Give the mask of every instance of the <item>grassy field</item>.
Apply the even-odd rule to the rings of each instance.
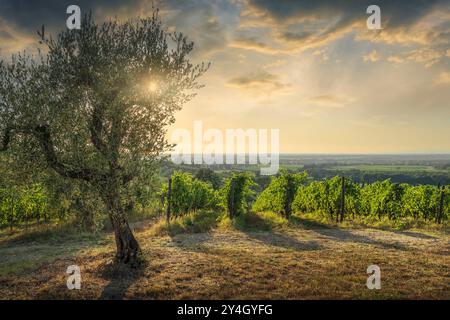
[[[449,170],[437,169],[432,166],[422,165],[392,165],[370,164],[363,164],[359,165],[346,165],[334,166],[330,167],[330,169],[342,171],[357,170],[366,172],[383,173],[449,173]]]
[[[142,269],[134,270],[112,263],[111,258],[114,252],[112,235],[107,233],[91,234],[70,233],[64,229],[11,234],[4,229],[0,235],[0,298],[5,299],[142,299],[258,299],[382,299],[386,298],[427,299],[450,299],[450,282],[449,235],[444,231],[433,232],[420,230],[399,231],[364,228],[341,228],[296,216],[288,222],[282,220],[276,228],[258,228],[249,229],[222,224],[207,232],[174,234],[160,231],[153,222],[137,223],[133,227],[141,244],[147,263]],[[66,268],[73,263],[81,267],[82,289],[69,291],[66,286]],[[368,290],[365,285],[367,277],[366,268],[372,264],[378,264],[381,269],[382,290]],[[263,215],[252,218],[263,220]]]

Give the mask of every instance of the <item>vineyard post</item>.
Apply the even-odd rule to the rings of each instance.
[[[439,212],[437,222],[439,224],[441,224],[443,216],[444,204],[444,200],[445,186],[442,186],[440,196],[439,208]]]
[[[170,224],[171,205],[171,200],[172,184],[172,180],[171,175],[168,180],[168,184],[167,199],[166,217],[167,224]]]
[[[441,184],[442,183],[438,182],[437,187],[437,203],[436,207],[435,222],[438,223],[439,223],[440,209],[440,198],[441,194],[440,192],[441,188]]]
[[[340,222],[343,222],[344,217],[345,203],[345,177],[342,177],[341,180],[342,181],[341,188],[340,208]]]
[[[230,182],[230,188],[228,201],[228,205],[229,215],[230,219],[232,219],[234,215],[234,209],[235,211],[234,204],[234,181],[233,178]]]

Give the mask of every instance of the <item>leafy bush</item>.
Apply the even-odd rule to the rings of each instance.
[[[14,224],[25,222],[28,226],[29,222],[34,219],[38,222],[42,219],[46,218],[46,210],[48,203],[48,198],[45,190],[41,184],[33,184],[32,185],[23,187],[9,187],[0,189],[0,225],[9,225],[11,229]]]
[[[337,213],[339,207],[341,192],[341,178],[337,176],[334,178],[322,181],[315,181],[306,186],[303,186],[298,189],[292,205],[294,211],[312,212],[317,211],[328,214],[333,218],[333,214]]]
[[[439,208],[440,190],[433,186],[425,185],[421,185],[417,186],[412,186],[407,188],[403,196],[403,214],[412,216],[416,219],[420,217],[426,220],[431,220],[432,218],[436,218]]]
[[[251,175],[247,173],[234,173],[232,177],[226,180],[225,185],[221,190],[223,204],[227,209],[228,214],[231,219],[243,213],[247,212],[249,205],[250,199],[254,193],[250,188],[255,185]]]
[[[292,203],[298,189],[306,180],[307,176],[306,172],[302,173],[292,174],[285,170],[281,170],[280,175],[272,179],[269,185],[259,196],[253,206],[253,211],[271,211],[281,214],[288,218],[292,210]]]
[[[414,219],[435,220],[439,211],[441,191],[436,186],[425,185],[413,186],[406,184],[399,184],[393,183],[389,180],[379,181],[363,186],[354,183],[349,179],[345,179],[345,214],[350,214],[354,217],[357,215],[364,219],[382,221],[385,216],[389,220],[396,220],[400,218],[414,217]],[[299,186],[292,205],[294,211],[308,213],[314,212],[327,214],[331,217],[338,212],[339,208],[342,188],[341,183],[341,178],[336,177],[322,181],[315,181],[305,186]],[[444,219],[448,218],[449,206],[449,192],[447,187],[444,192],[444,202],[443,207]]]
[[[196,211],[200,209],[213,209],[218,207],[220,202],[217,191],[212,188],[211,184],[194,178],[191,174],[183,172],[177,171],[172,174],[171,195],[170,203],[171,207],[171,211],[176,216],[180,216],[188,213],[192,211]],[[166,195],[169,186],[165,185],[162,190],[162,195]],[[167,196],[164,200],[167,207]]]

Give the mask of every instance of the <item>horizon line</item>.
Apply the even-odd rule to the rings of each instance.
[[[355,152],[297,152],[279,152],[278,155],[450,155],[450,151],[446,152],[375,152],[371,153],[369,152],[365,153],[363,152],[359,153]],[[258,155],[258,153],[233,153],[233,155]],[[187,153],[183,155],[188,155],[193,156],[202,153]],[[221,154],[217,154],[218,156],[222,155],[223,156],[227,156],[226,152]],[[267,155],[273,155],[272,153],[268,152]],[[167,154],[169,155],[172,153],[168,152]]]

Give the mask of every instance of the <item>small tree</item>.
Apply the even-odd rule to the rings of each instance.
[[[167,127],[174,122],[174,113],[195,95],[195,90],[201,88],[196,79],[206,71],[207,65],[192,65],[187,57],[194,47],[181,33],[167,33],[163,28],[156,9],[152,17],[121,24],[116,20],[96,25],[88,15],[83,20],[80,30],[65,30],[55,38],[48,38],[41,32],[41,41],[46,47],[46,54],[40,54],[38,59],[23,55],[16,55],[10,65],[0,62],[0,150],[11,148],[21,148],[33,152],[23,152],[23,156],[33,161],[43,160],[51,168],[64,177],[86,181],[98,191],[108,211],[110,220],[114,230],[117,250],[116,257],[118,261],[134,264],[140,263],[140,248],[128,224],[124,208],[127,202],[124,196],[127,187],[147,163],[156,161],[170,147],[165,139]]]

